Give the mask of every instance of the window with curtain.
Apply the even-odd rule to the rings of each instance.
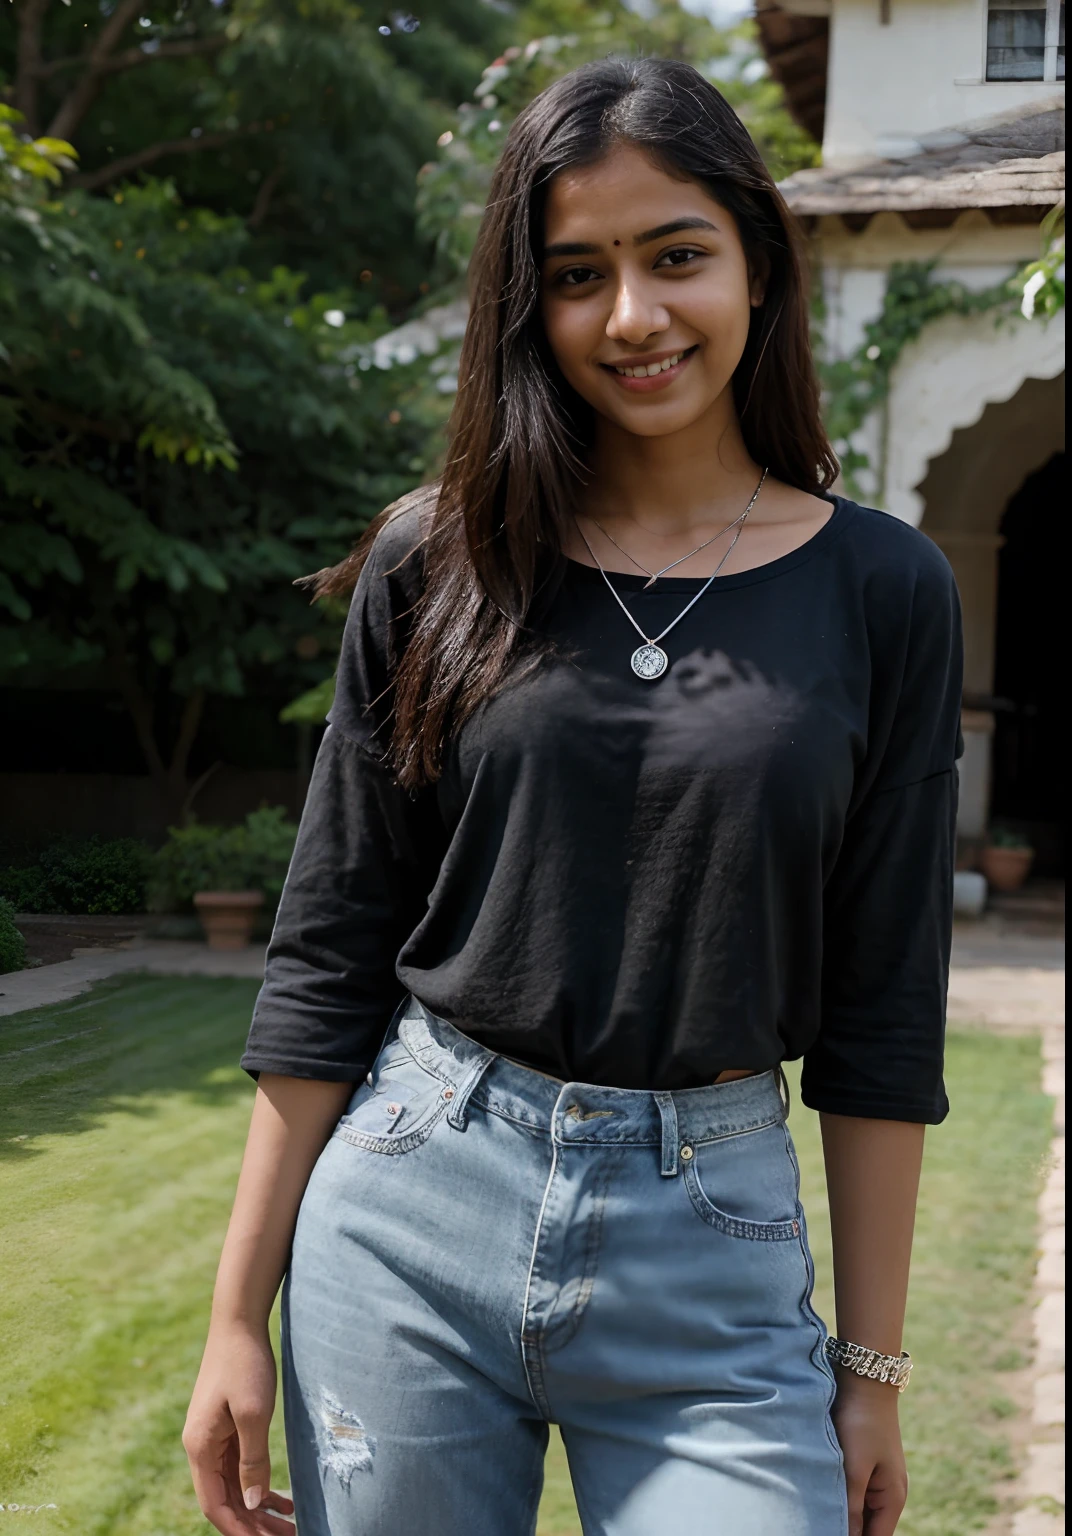
[[[1065,0],[989,0],[987,42],[986,80],[1063,80],[1065,76]]]

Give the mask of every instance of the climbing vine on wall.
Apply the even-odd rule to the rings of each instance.
[[[972,290],[956,280],[935,277],[937,262],[904,262],[891,265],[881,311],[865,328],[864,338],[855,352],[846,358],[820,360],[826,427],[842,465],[842,477],[851,495],[860,496],[859,472],[872,470],[880,500],[885,487],[884,445],[877,465],[872,465],[866,453],[852,442],[856,433],[888,399],[893,369],[907,345],[935,320],[950,314],[967,315],[994,312],[996,324],[1007,323],[1018,311],[1026,319],[1052,317],[1065,306],[1064,209],[1054,208],[1041,225],[1042,247],[1040,257],[997,284],[982,290]],[[818,299],[815,317],[819,331],[826,316]],[[817,354],[822,358],[821,339]]]

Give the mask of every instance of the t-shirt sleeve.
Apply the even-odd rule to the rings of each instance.
[[[372,550],[356,588],[345,629],[329,726],[318,752],[267,955],[264,981],[258,997],[241,1064],[254,1078],[262,1071],[306,1078],[356,1082],[367,1073],[404,991],[395,973],[397,955],[425,909],[437,841],[434,793],[411,794],[397,786],[385,760],[392,674],[414,599],[410,572],[394,567],[401,547],[389,524]]]
[[[963,750],[960,722],[963,660],[960,605],[951,569],[933,545],[915,583],[907,625],[879,612],[868,745],[848,812],[841,846],[824,888],[821,1028],[817,1039],[804,1056],[801,1091],[804,1102],[819,1111],[862,1117],[939,1124],[949,1111],[943,1079],[945,1010],[952,928],[952,896],[958,787],[957,759]]]

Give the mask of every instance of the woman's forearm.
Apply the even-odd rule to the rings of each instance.
[[[913,1123],[821,1114],[821,1122],[832,1228],[837,1335],[849,1342],[896,1356],[902,1348],[912,1241],[924,1135],[924,1126]],[[832,1415],[843,1454],[848,1495],[850,1536],[892,1536],[907,1498],[908,1478],[899,1425],[899,1394],[890,1384],[856,1375],[843,1366],[834,1366],[838,1384]]]
[[[901,1352],[916,1204],[925,1130],[921,1124],[822,1114],[821,1123],[832,1229],[837,1336],[883,1353],[897,1355]]]
[[[212,1305],[212,1326],[239,1324],[259,1332],[265,1329],[285,1269],[299,1206],[314,1165],[353,1090],[351,1084],[308,1080],[263,1073],[259,1081],[233,1209],[220,1261]]]

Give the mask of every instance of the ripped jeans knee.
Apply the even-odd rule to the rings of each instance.
[[[344,1488],[349,1489],[351,1479],[356,1472],[371,1473],[376,1449],[376,1441],[366,1430],[360,1418],[344,1406],[328,1391],[323,1389],[316,1424],[317,1443],[322,1466],[334,1473]]]

